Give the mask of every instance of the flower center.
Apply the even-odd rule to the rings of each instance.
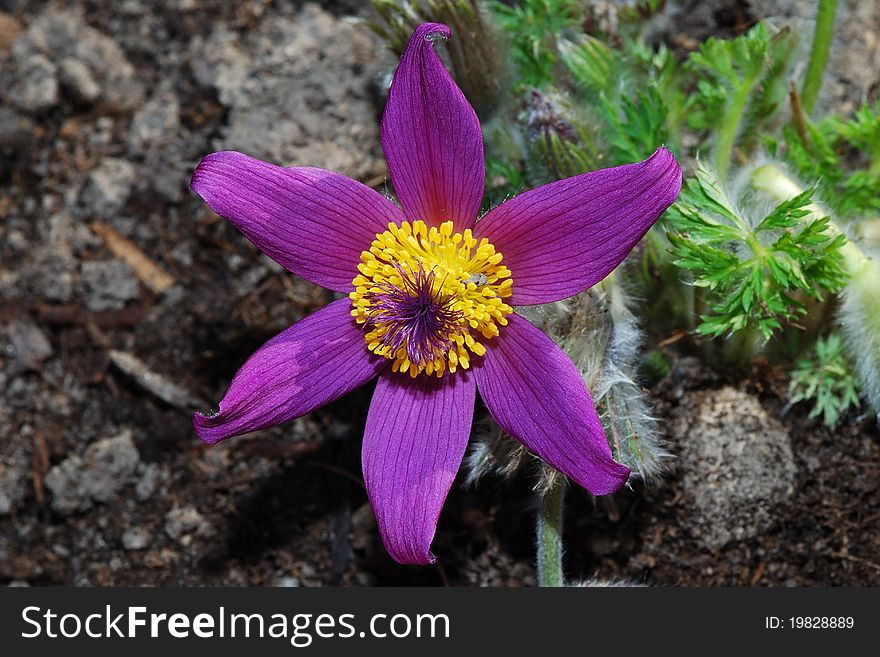
[[[502,256],[485,238],[477,242],[469,228],[462,233],[453,233],[453,222],[448,221],[429,229],[423,220],[400,224],[390,223],[387,230],[377,235],[369,250],[362,253],[359,274],[353,279],[352,314],[357,323],[365,326],[365,340],[370,351],[393,361],[393,371],[408,372],[413,378],[423,372],[441,377],[447,369],[452,374],[459,367],[466,369],[470,366],[470,354],[484,355],[486,348],[478,339],[491,339],[499,334],[499,327],[508,324],[506,317],[513,309],[501,300],[511,295],[512,282],[510,270],[501,264]]]

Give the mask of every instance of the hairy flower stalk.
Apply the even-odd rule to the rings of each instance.
[[[818,7],[813,40],[808,66],[802,88],[801,100],[807,115],[812,113],[818,98],[827,63],[834,30],[837,0],[818,0]]]
[[[563,540],[564,500],[566,481],[564,477],[556,473],[546,490],[540,495],[540,503],[537,527],[537,578],[539,587],[561,587],[565,585],[563,566]]]
[[[516,312],[517,307],[555,302],[576,295],[608,276],[679,194],[682,174],[672,155],[663,148],[642,162],[570,177],[510,198],[477,221],[485,186],[485,164],[481,129],[476,114],[437,56],[434,42],[452,36],[447,26],[428,22],[415,28],[392,82],[381,125],[381,139],[399,206],[375,191],[340,174],[309,167],[280,167],[231,151],[205,156],[193,176],[192,189],[266,254],[296,275],[345,295],[276,336],[254,353],[236,374],[216,413],[193,415],[194,430],[208,444],[298,418],[375,378],[377,382],[366,421],[362,452],[364,482],[386,550],[401,564],[428,564],[435,559],[430,550],[440,511],[461,463],[470,435],[477,389],[495,422],[528,450],[595,495],[611,494],[626,483],[631,470],[615,460],[588,389],[572,360],[541,331]]]
[[[874,409],[880,410],[880,261],[866,254],[852,240],[848,240],[841,249],[846,269],[850,277],[843,294],[843,302],[839,314],[843,334],[851,357],[854,363],[866,398]],[[803,189],[776,164],[769,163],[756,168],[751,175],[751,183],[754,188],[767,193],[776,200],[783,201],[802,193]],[[819,205],[814,203],[806,207],[811,212],[803,217],[804,221],[828,215]],[[835,234],[842,234],[840,228],[832,221],[829,225],[829,231]]]

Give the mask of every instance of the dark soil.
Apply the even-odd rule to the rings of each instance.
[[[361,9],[363,3],[339,0],[303,10],[301,2],[106,2],[79,1],[84,22],[118,43],[132,65],[144,97],[128,109],[103,100],[85,102],[63,88],[53,106],[30,111],[15,106],[0,127],[0,503],[0,582],[34,585],[534,585],[534,499],[529,476],[509,482],[489,478],[473,489],[456,484],[444,508],[433,548],[439,559],[437,567],[401,567],[388,558],[378,536],[360,476],[360,438],[372,389],[368,386],[294,423],[208,448],[195,439],[189,419],[194,406],[218,401],[239,365],[264,341],[333,297],[271,264],[185,187],[200,156],[229,144],[228,121],[243,105],[194,73],[195,41],[223,26],[257,52],[260,26],[284,18],[293,30],[305,21],[333,21]],[[875,419],[850,417],[833,433],[807,417],[805,408],[784,409],[785,380],[769,366],[756,366],[751,372],[723,380],[695,367],[678,367],[653,389],[661,418],[670,416],[683,390],[711,389],[726,383],[758,395],[765,409],[788,428],[797,467],[796,491],[780,523],[756,537],[712,551],[701,548],[681,526],[681,474],[598,501],[573,488],[568,495],[566,567],[571,580],[598,578],[654,585],[863,585],[880,583],[880,439]],[[88,446],[130,432],[138,457],[105,499],[84,499],[77,511],[61,510],[46,479],[52,469],[74,456],[86,459]],[[88,226],[97,219],[114,228],[175,279],[164,293],[150,289]],[[0,0],[0,83],[9,82],[12,41],[52,4]],[[132,141],[136,115],[164,83],[180,107],[176,122],[145,146]],[[379,80],[390,64],[378,56],[358,71],[360,101],[373,107],[347,119],[374,131],[381,108]],[[98,167],[121,159],[133,164],[135,174],[121,200],[97,200],[89,190]],[[384,184],[377,140],[349,172],[372,185]],[[112,360],[112,351],[136,357],[149,377],[139,377]],[[742,3],[734,2],[730,13],[720,14],[724,29],[742,20]],[[156,393],[157,374],[183,390]],[[361,139],[344,131],[327,139],[345,145]],[[89,278],[95,270],[111,272],[102,279]],[[3,92],[0,111],[10,110]],[[677,437],[668,437],[674,455]]]

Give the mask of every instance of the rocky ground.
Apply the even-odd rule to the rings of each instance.
[[[284,585],[534,585],[530,481],[490,481],[475,489],[456,486],[444,511],[435,545],[439,566],[420,569],[398,567],[383,551],[360,479],[359,445],[370,389],[361,390],[293,424],[206,449],[192,434],[189,413],[219,399],[238,366],[264,340],[330,300],[326,293],[278,268],[211,212],[186,186],[201,155],[230,147],[270,160],[327,167],[380,187],[386,172],[377,137],[384,82],[395,64],[360,19],[366,3],[178,0],[58,3],[0,0],[0,558],[0,582],[36,585],[211,584]],[[880,582],[880,443],[872,418],[854,418],[834,433],[783,404],[785,382],[769,367],[724,379],[684,357],[654,391],[677,463],[667,481],[596,503],[583,492],[571,491],[567,556],[570,575],[659,584],[859,585]],[[874,91],[862,65],[840,70],[833,102],[855,102]],[[690,31],[730,29],[731,19],[754,10],[745,3],[727,2]],[[873,21],[853,1],[854,30]],[[876,58],[877,42],[854,40],[855,47]]]

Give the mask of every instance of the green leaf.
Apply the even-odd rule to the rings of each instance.
[[[834,429],[847,409],[859,407],[859,392],[858,381],[851,365],[844,352],[840,335],[833,333],[824,338],[819,338],[810,354],[798,361],[793,371],[789,389],[789,401],[793,404],[812,401],[813,406],[809,417],[822,417],[823,423]]]
[[[809,219],[812,189],[779,204],[757,222],[742,215],[712,169],[700,163],[693,178],[686,181],[679,199],[665,217],[673,262],[688,272],[694,285],[705,290],[705,304],[711,312],[702,314],[698,332],[712,337],[733,333],[752,326],[767,340],[786,322],[791,322],[806,312],[803,304],[795,296],[797,292],[821,300],[824,291],[838,292],[846,282],[846,275],[840,250],[846,240],[842,235],[830,236],[828,217]]]

